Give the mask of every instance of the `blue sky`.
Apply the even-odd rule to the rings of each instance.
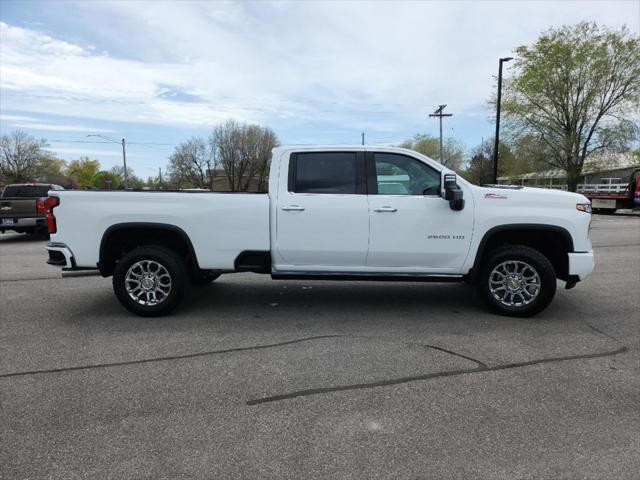
[[[509,55],[516,46],[533,42],[542,30],[588,19],[614,28],[626,24],[632,32],[640,33],[640,1],[434,2],[109,2],[3,1],[0,5],[1,32],[0,55],[0,129],[3,134],[18,128],[49,141],[51,150],[67,160],[86,155],[100,160],[105,169],[122,162],[118,144],[102,142],[89,133],[128,140],[128,163],[139,176],[155,175],[176,145],[194,135],[207,136],[215,124],[229,118],[268,125],[276,131],[282,143],[360,143],[360,132],[365,131],[367,143],[397,143],[418,133],[438,134],[437,121],[427,117],[442,102],[454,116],[445,121],[445,134],[460,138],[469,149],[493,134],[493,123],[486,103],[493,89],[498,57]]]

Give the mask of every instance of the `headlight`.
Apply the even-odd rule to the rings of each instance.
[[[578,203],[580,204],[576,204],[576,209],[583,212],[591,214],[592,212],[592,208],[590,203]]]

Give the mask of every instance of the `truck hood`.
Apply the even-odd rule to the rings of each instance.
[[[528,187],[515,187],[477,187],[474,192],[477,199],[481,202],[489,202],[493,204],[498,204],[503,202],[513,204],[513,203],[535,205],[539,207],[546,206],[554,207],[563,206],[567,206],[574,210],[577,203],[591,203],[584,195],[572,192],[567,192],[562,190]]]

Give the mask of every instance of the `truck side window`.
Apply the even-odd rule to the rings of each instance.
[[[290,191],[297,193],[342,194],[356,194],[356,152],[314,152],[312,153],[298,153],[292,158],[290,166]]]
[[[438,195],[440,188],[440,173],[421,161],[400,154],[384,153],[374,153],[375,162],[377,193],[381,195]]]

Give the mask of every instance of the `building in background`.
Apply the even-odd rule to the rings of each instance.
[[[607,191],[616,192],[623,191],[627,186],[631,173],[640,167],[638,159],[630,152],[598,156],[586,162],[582,174],[582,181],[578,186],[578,191]],[[507,184],[559,189],[567,189],[566,172],[561,169],[551,169],[543,171],[533,172],[518,175],[498,177],[498,184]]]

